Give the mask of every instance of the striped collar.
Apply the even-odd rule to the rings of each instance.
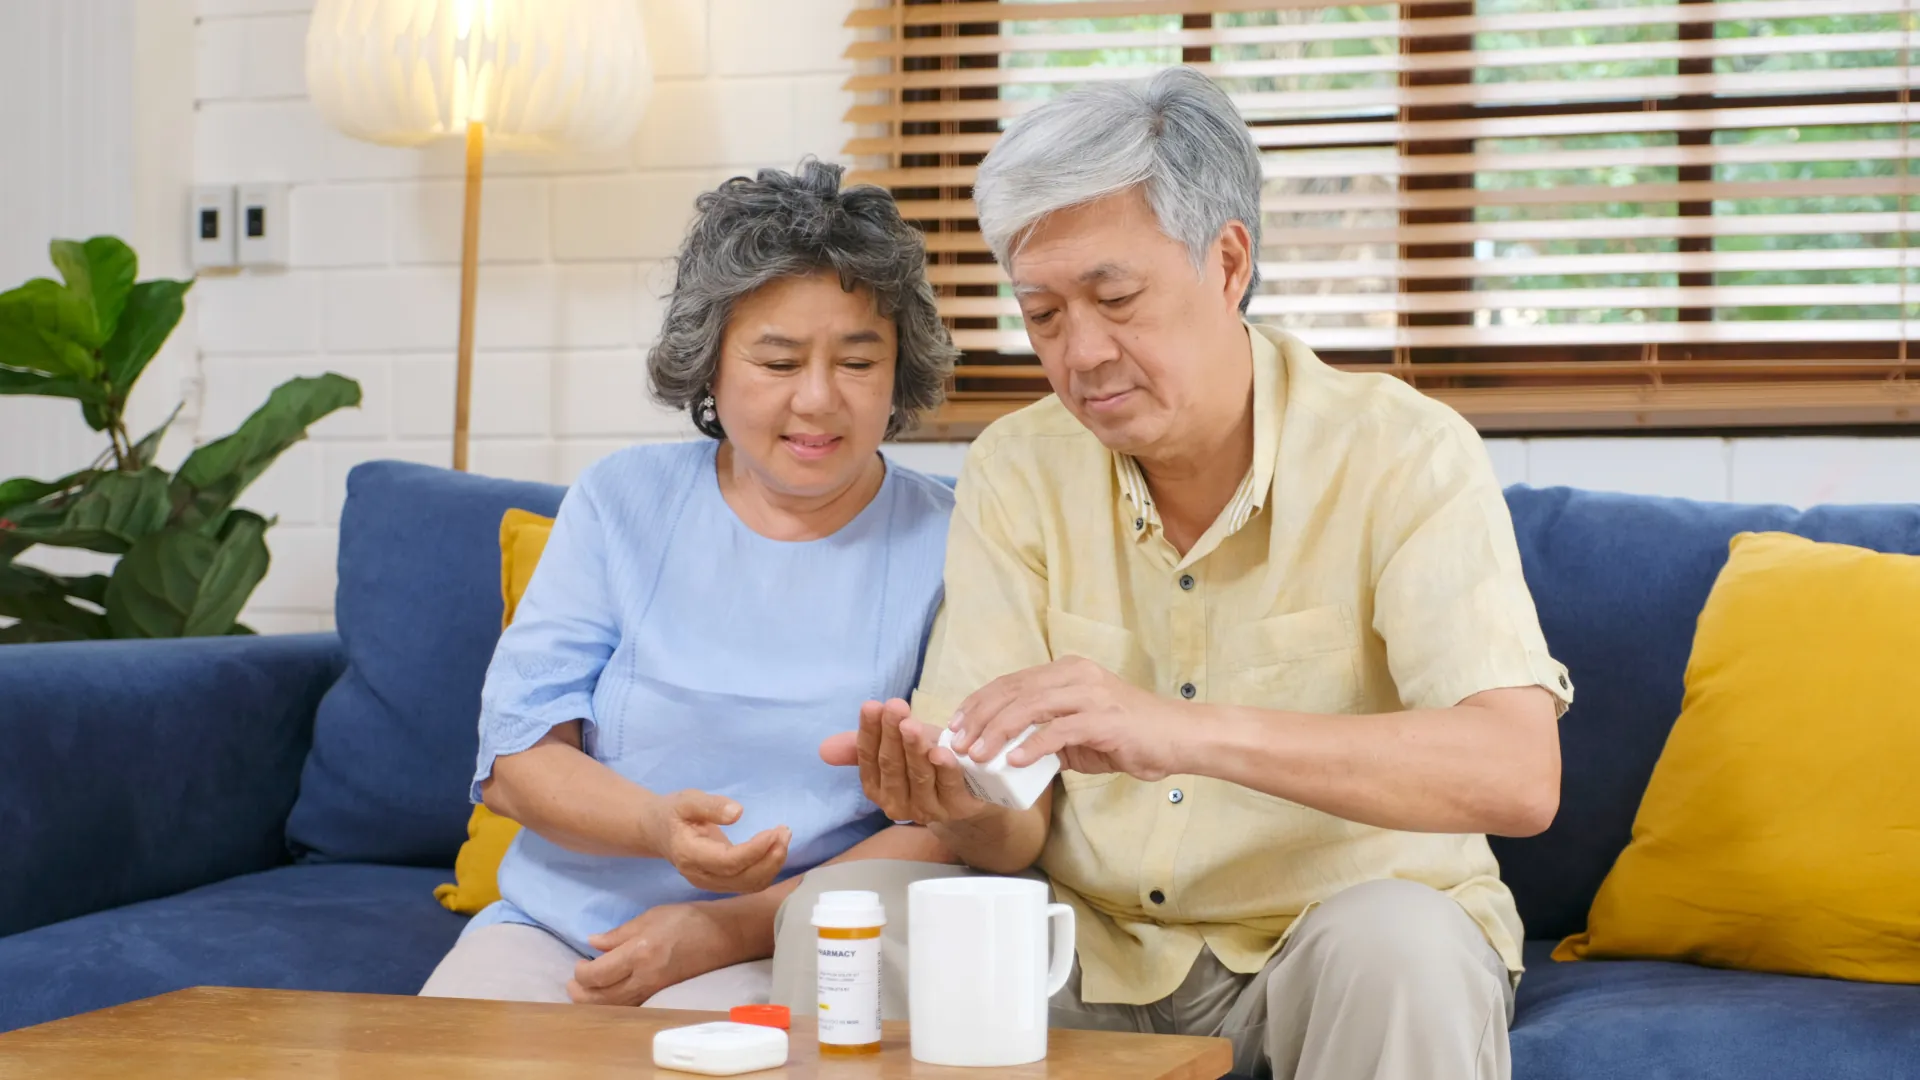
[[[1284,407],[1284,379],[1279,352],[1273,343],[1251,326],[1247,326],[1253,361],[1254,446],[1251,466],[1208,534],[1215,534],[1215,541],[1238,531],[1262,509],[1272,486],[1277,463],[1278,434]],[[1125,501],[1122,508],[1132,519],[1129,523],[1137,541],[1158,531],[1161,524],[1142,465],[1132,455],[1113,453],[1118,488]]]

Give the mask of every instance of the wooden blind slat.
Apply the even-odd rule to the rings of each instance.
[[[871,59],[1137,48],[1178,48],[1293,43],[1420,36],[1445,37],[1485,34],[1677,25],[1707,22],[1819,17],[1833,12],[1833,0],[1761,0],[1740,2],[1625,7],[1437,18],[1307,22],[1206,29],[1162,29],[1085,33],[1027,33],[995,36],[923,37],[856,42],[844,52],[849,59]],[[1896,14],[1904,10],[1906,0],[1857,0],[1848,6],[1855,14]],[[1280,10],[1281,5],[1263,4],[1249,10]]]
[[[1267,245],[1305,246],[1378,243],[1433,244],[1472,242],[1478,240],[1606,240],[1696,237],[1821,235],[1833,233],[1899,234],[1920,222],[1897,212],[1877,213],[1782,215],[1718,215],[1711,217],[1611,217],[1456,223],[1365,228],[1345,227],[1276,229],[1264,238]],[[927,250],[942,252],[988,252],[981,234],[956,232],[929,236]]]
[[[1332,91],[1305,90],[1282,93],[1246,93],[1230,95],[1244,115],[1266,119],[1310,118],[1345,112],[1358,114],[1443,105],[1514,105],[1534,103],[1621,102],[1686,95],[1764,95],[1780,90],[1780,75],[1774,72],[1752,72],[1598,78],[1574,81],[1465,83]],[[950,102],[909,103],[899,106],[853,106],[842,117],[852,124],[1012,119],[1039,104],[1037,100],[972,99]],[[1807,70],[1794,73],[1794,87],[1799,93],[1895,90],[1910,83],[1909,71],[1901,66]],[[883,138],[861,142],[863,152],[909,152]]]
[[[1785,306],[1807,304],[1894,306],[1920,301],[1920,287],[1910,288],[1899,284],[1798,284],[1794,285],[1485,290],[1461,292],[1355,292],[1324,294],[1255,295],[1249,313],[1255,316],[1335,314],[1391,315],[1400,313],[1483,312],[1506,310],[1592,310],[1738,306]],[[1018,317],[1020,309],[1014,298],[956,297],[944,302],[942,311],[954,317]]]
[[[1900,50],[1909,44],[1902,32],[1711,38],[1547,48],[1479,49],[1456,52],[1384,52],[1365,55],[1211,62],[1190,65],[1212,78],[1233,79],[1405,73],[1419,71],[1459,71],[1499,67],[1640,62],[1664,60],[1713,60],[1755,56]],[[1108,66],[1066,67],[1022,66],[987,68],[970,67],[852,76],[844,86],[853,91],[1043,85],[1132,80],[1150,76],[1157,67]]]
[[[1264,149],[1480,138],[1553,138],[1579,135],[1738,130],[1797,126],[1886,124],[1920,121],[1920,105],[1895,103],[1653,112],[1645,111],[1566,114],[1547,117],[1510,117],[1470,120],[1398,122],[1384,120],[1339,124],[1262,127],[1255,132],[1255,143]],[[986,153],[999,138],[994,132],[962,135],[893,136],[850,140],[844,148],[854,154]],[[1898,86],[1897,72],[1887,85]]]
[[[1400,157],[1387,148],[1372,154],[1307,152],[1269,156],[1262,164],[1267,179],[1345,179],[1357,176],[1399,176],[1620,167],[1643,168],[1672,166],[1836,161],[1907,160],[1912,154],[1898,139],[1689,146],[1661,146],[1530,152],[1495,151],[1472,154],[1427,155],[1417,158]],[[972,186],[976,166],[956,166],[933,169],[859,169],[850,174],[850,182],[872,183],[887,187]]]
[[[1544,323],[1532,325],[1369,327],[1286,327],[1312,348],[1328,350],[1541,346],[1744,343],[1780,343],[1781,324],[1768,320],[1697,322]],[[1907,320],[1823,320],[1821,326],[1822,339],[1837,342],[1873,342],[1896,341],[1912,335],[1915,324]],[[1016,354],[1031,351],[1024,331],[954,330],[954,343],[964,350],[980,350]],[[1508,370],[1523,375],[1525,364],[1508,364]],[[1444,364],[1433,364],[1435,370],[1444,370]]]
[[[895,25],[922,26],[1081,19],[1325,9],[1341,5],[1325,0],[1067,0],[1053,3],[1011,3],[977,2],[856,8],[843,23],[854,28],[887,28]],[[1908,11],[1906,0],[1749,0],[1729,3],[1621,8],[1604,11],[1552,11],[1531,16],[1541,22],[1525,26],[1498,26],[1503,30],[1525,29],[1586,28],[1674,22],[1698,22],[1859,14],[1887,14]],[[1446,35],[1470,32],[1445,25],[1453,19],[1409,20],[1437,24],[1432,33]],[[1517,16],[1476,16],[1477,20],[1511,19]],[[1640,20],[1634,17],[1649,10],[1659,17]]]
[[[1315,214],[1355,211],[1382,211],[1535,205],[1777,199],[1783,198],[1920,194],[1920,174],[1885,174],[1864,177],[1797,180],[1636,184],[1580,184],[1546,188],[1466,188],[1407,191],[1267,194],[1261,206],[1268,213]],[[910,220],[952,219],[969,221],[976,211],[972,200],[902,200],[897,203],[903,216]]]
[[[1915,266],[1920,260],[1912,247],[1854,247],[1829,249],[1677,252],[1443,259],[1382,259],[1261,261],[1262,278],[1268,282],[1372,280],[1386,282],[1409,278],[1498,278],[1533,275],[1538,276],[1621,275],[1782,271],[1884,270]],[[937,285],[1006,284],[1005,272],[992,263],[931,265],[928,278]],[[1920,300],[1920,282],[1915,283],[1915,297]]]

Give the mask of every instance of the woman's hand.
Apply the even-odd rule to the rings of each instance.
[[[668,861],[687,881],[703,891],[738,894],[762,891],[774,882],[787,859],[792,832],[785,826],[764,830],[738,845],[731,842],[720,828],[738,821],[743,809],[731,799],[695,790],[687,790],[655,799],[643,827],[646,847]]]
[[[967,821],[996,809],[970,793],[952,753],[938,746],[938,729],[916,722],[906,701],[896,698],[884,703],[869,701],[862,706],[858,731],[828,738],[821,747],[821,756],[829,765],[858,766],[864,793],[892,819],[930,825]]]
[[[982,763],[991,760],[1005,745],[1030,727],[1040,725],[1033,735],[1008,755],[1008,766],[1026,766],[1049,753],[1058,753],[1064,768],[1081,773],[1121,772],[1151,782],[1185,770],[1177,761],[1184,726],[1177,715],[1183,706],[1128,683],[1089,659],[1069,657],[1000,677],[966,698],[954,713],[952,749]]]
[[[588,944],[604,953],[598,959],[580,961],[566,990],[575,1003],[638,1006],[664,988],[735,963],[733,936],[706,904],[661,904],[612,930],[589,939]]]

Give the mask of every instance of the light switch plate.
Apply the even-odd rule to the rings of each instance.
[[[290,246],[289,185],[256,183],[241,185],[238,190],[236,225],[238,264],[245,267],[285,267],[288,263]]]
[[[236,191],[231,185],[202,185],[194,188],[189,211],[189,230],[191,263],[196,269],[233,267],[237,258],[235,219]]]

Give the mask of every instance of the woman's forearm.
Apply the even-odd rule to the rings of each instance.
[[[795,875],[760,892],[702,902],[728,929],[728,937],[740,948],[734,964],[771,957],[775,950],[774,924],[779,907],[804,880],[804,875]],[[882,859],[920,862],[951,863],[957,861],[951,851],[927,827],[895,825],[864,840],[824,865],[868,859]]]
[[[491,775],[480,787],[487,808],[518,823],[559,846],[583,854],[626,857],[660,857],[649,824],[659,806],[660,798],[582,751],[579,720],[556,727],[528,750],[496,759]]]

